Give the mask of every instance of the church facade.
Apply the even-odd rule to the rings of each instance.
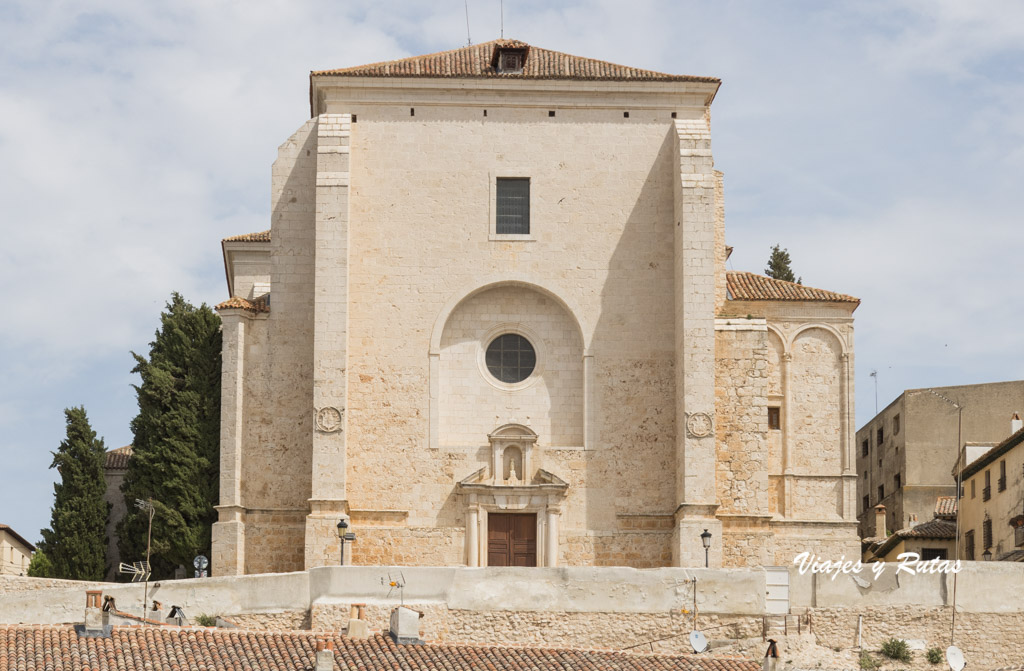
[[[709,111],[720,80],[644,71],[503,40],[427,56],[310,74],[311,118],[281,145],[273,167],[271,230],[223,240],[230,299],[219,305],[223,332],[220,518],[213,529],[212,572],[216,575],[286,571],[335,564],[500,566],[615,565],[644,567],[786,565],[800,551],[858,557],[853,439],[853,313],[859,301],[848,296],[727,269],[722,176],[713,166]],[[342,549],[337,526],[343,519],[356,538]],[[707,552],[700,534],[712,534]]]

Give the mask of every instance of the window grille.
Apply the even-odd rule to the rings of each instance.
[[[530,233],[530,180],[526,178],[497,178],[496,216],[496,234],[515,234],[526,235]]]

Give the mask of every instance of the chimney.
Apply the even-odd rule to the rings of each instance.
[[[908,527],[913,528],[918,525],[918,516],[915,514],[909,514]]]
[[[1019,414],[1015,412],[1011,418],[1011,435],[1024,428],[1024,422],[1021,418]]]
[[[874,508],[875,512],[875,536],[883,538],[886,537],[886,510],[884,505],[880,504]]]
[[[350,607],[350,617],[347,630],[347,637],[358,639],[365,639],[369,637],[369,631],[367,622],[365,620],[365,604],[357,604],[353,603]]]
[[[323,641],[319,640],[316,645],[316,662],[315,671],[334,671],[334,644],[332,640]]]
[[[83,625],[76,625],[75,629],[79,636],[88,638],[99,637],[109,637],[113,628],[108,623],[108,616],[102,607],[102,590],[86,590],[86,605]]]
[[[419,620],[423,614],[405,607],[401,606],[392,611],[390,618],[390,633],[393,639],[396,643],[401,645],[412,644],[421,644],[422,642],[419,637]]]

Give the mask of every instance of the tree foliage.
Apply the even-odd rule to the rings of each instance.
[[[83,406],[65,410],[66,424],[66,437],[55,453],[51,468],[57,468],[61,480],[54,485],[54,503],[51,514],[50,528],[41,530],[42,539],[37,548],[38,559],[33,558],[28,574],[43,577],[84,580],[102,580],[105,574],[106,526],[110,505],[104,500],[105,490],[104,469],[106,450],[103,442],[92,429]]]
[[[802,284],[802,278],[797,278],[794,273],[791,267],[791,259],[787,249],[782,249],[778,243],[772,247],[772,251],[765,272],[766,275],[775,279]]]
[[[28,576],[42,578],[51,578],[56,577],[54,574],[53,566],[43,549],[37,546],[32,556],[28,569]]]
[[[147,358],[134,353],[136,365],[132,372],[140,375],[141,383],[135,386],[139,411],[132,422],[133,452],[122,487],[128,512],[117,528],[122,562],[139,561],[146,556],[148,514],[136,507],[136,499],[152,499],[155,510],[153,521],[151,562],[153,577],[170,577],[177,565],[190,565],[195,555],[209,552],[211,527],[217,516],[213,506],[218,503],[221,344],[220,319],[205,303],[196,309],[175,292],[167,304]]]

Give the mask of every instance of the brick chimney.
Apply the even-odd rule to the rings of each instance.
[[[334,644],[332,640],[323,641],[318,639],[316,646],[316,662],[315,671],[334,671]]]
[[[874,508],[875,512],[875,537],[879,537],[883,538],[887,536],[886,529],[886,509],[884,505],[880,504]]]
[[[1019,414],[1015,412],[1011,418],[1011,435],[1016,432],[1020,430],[1024,426],[1024,422],[1021,418]]]
[[[109,637],[112,630],[108,623],[108,615],[102,608],[102,590],[86,590],[86,604],[83,624],[75,627],[76,631],[80,637]]]

